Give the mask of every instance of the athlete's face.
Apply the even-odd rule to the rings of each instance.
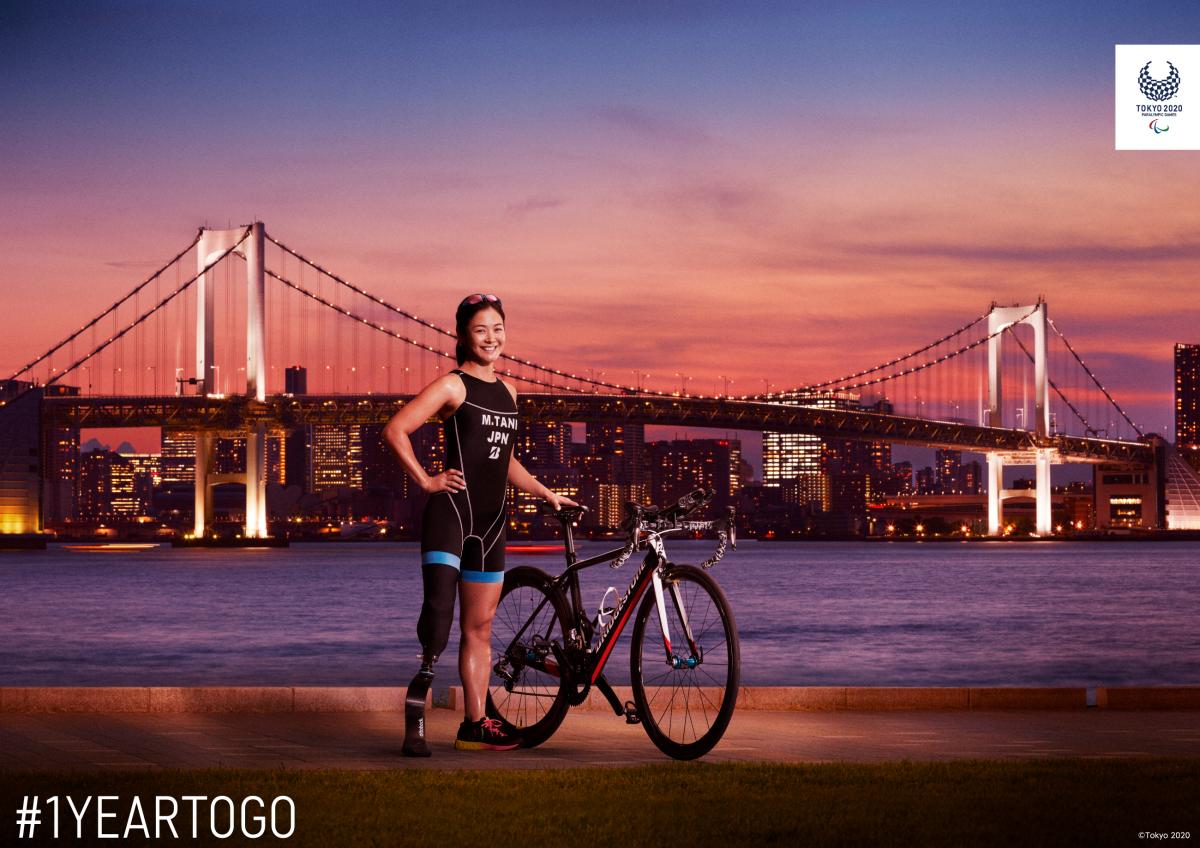
[[[473,358],[480,363],[487,365],[494,363],[499,357],[503,349],[505,341],[504,320],[495,309],[487,308],[475,314],[468,327],[469,338],[467,339]]]

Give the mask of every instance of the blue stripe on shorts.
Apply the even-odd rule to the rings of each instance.
[[[500,571],[486,571],[464,570],[461,573],[461,578],[464,582],[485,583],[502,583],[504,578],[504,572]]]
[[[460,557],[451,553],[443,551],[429,551],[422,554],[422,565],[438,564],[449,565],[456,569],[460,569]]]

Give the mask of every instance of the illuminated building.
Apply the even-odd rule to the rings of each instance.
[[[770,488],[784,487],[786,501],[803,504],[822,501],[825,488],[821,475],[821,456],[823,444],[819,437],[806,434],[763,431],[763,485]]]
[[[586,429],[586,442],[591,454],[609,458],[609,482],[640,487],[644,482],[644,425],[637,423],[600,423],[588,425]]]
[[[962,465],[960,474],[961,484],[961,490],[963,494],[980,494],[983,490],[983,470],[980,462],[973,461]]]
[[[230,474],[244,472],[246,459],[246,438],[240,437],[221,437],[216,440],[213,458],[213,471],[218,474]]]
[[[83,454],[80,459],[79,517],[85,520],[94,520],[131,518],[149,513],[153,486],[158,470],[159,456],[143,454],[123,455],[112,451],[100,449]]]
[[[580,473],[580,496],[595,504],[595,525],[605,528],[616,528],[623,518],[625,502],[646,503],[648,496],[644,466],[645,458],[644,425],[635,423],[599,423],[587,425],[585,454],[575,459]]]
[[[1174,354],[1175,376],[1175,433],[1176,449],[1194,468],[1200,468],[1200,344],[1188,344],[1176,343]]]
[[[310,429],[309,454],[310,478],[313,492],[342,487],[353,489],[361,489],[363,485],[363,465],[361,429],[359,425],[313,425]]]
[[[588,507],[595,507],[581,492],[582,473],[577,469],[570,467],[572,459],[572,429],[570,423],[555,421],[526,421],[522,419],[515,444],[515,456],[530,473],[551,490],[578,502],[587,502]],[[549,536],[559,525],[555,518],[541,515],[537,508],[542,500],[510,487],[509,493],[510,513],[510,528],[516,535]]]
[[[160,476],[164,484],[180,483],[193,484],[195,479],[195,434],[188,432],[172,431],[163,429],[161,439],[161,451]]]
[[[539,507],[543,499],[518,490],[514,487],[509,487],[509,501],[512,505],[510,512],[510,527],[517,535],[530,535],[545,534],[550,529],[559,527],[559,522],[552,517],[540,515]],[[538,468],[535,475],[540,482],[555,493],[580,503],[580,475],[577,469],[560,466]]]
[[[79,477],[80,439],[78,430],[71,428],[47,428],[44,433],[43,457],[45,466],[43,480],[43,504],[42,509],[43,521],[46,526],[60,526],[75,515],[77,507],[77,494]]]
[[[741,462],[741,441],[734,439],[698,439],[688,440],[657,441],[646,445],[649,473],[649,496],[655,504],[663,507],[696,488],[712,488],[715,492],[713,507],[720,508],[733,504],[740,486],[739,469]]]
[[[850,440],[834,440],[824,442],[821,459],[821,472],[828,488],[826,497],[822,502],[822,510],[845,516],[861,516],[865,514],[870,494],[870,455],[868,443]]]
[[[601,482],[595,499],[596,511],[596,524],[601,527],[611,529],[618,528],[625,516],[624,503],[629,502],[645,505],[648,501],[648,493],[644,484]]]
[[[283,484],[285,480],[285,473],[287,462],[287,446],[285,437],[281,434],[276,433],[267,436],[265,445],[266,449],[266,483],[274,483]]]
[[[0,482],[0,533],[11,534],[40,533],[40,475],[37,461],[30,461],[40,450],[40,414],[41,390],[24,381],[4,380],[0,382]]]
[[[926,466],[916,471],[915,480],[915,492],[919,495],[933,495],[938,493],[935,471],[932,467]]]
[[[938,494],[961,494],[962,485],[961,481],[962,459],[961,451],[949,449],[938,449],[936,453],[936,470]]]
[[[890,460],[890,448],[874,443],[838,441],[826,443],[819,437],[807,434],[763,431],[763,482],[765,486],[783,488],[785,501],[802,505],[813,504],[825,511],[849,508],[856,512],[864,510],[869,486],[866,472],[886,455]],[[817,393],[792,392],[779,397],[786,403],[825,409],[861,409],[859,396],[851,393]],[[891,408],[885,400],[866,408],[881,413],[890,412]],[[860,494],[863,499],[861,510],[857,502]]]
[[[1127,463],[1101,463],[1094,466],[1093,485],[1096,526],[1101,529],[1111,527],[1147,528],[1176,527],[1183,529],[1185,525],[1186,503],[1185,492],[1179,490],[1182,479],[1171,480],[1184,470],[1184,463],[1178,462],[1173,470],[1170,461],[1173,453],[1164,439],[1152,435],[1146,439],[1156,456],[1152,464]],[[1170,519],[1172,505],[1178,509],[1174,520]],[[1173,505],[1169,495],[1175,495],[1176,501]]]
[[[527,468],[548,468],[569,466],[571,458],[572,431],[570,423],[554,421],[538,421],[528,422],[522,421],[519,430],[515,447],[515,453],[519,461]]]

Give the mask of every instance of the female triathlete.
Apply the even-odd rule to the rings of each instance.
[[[452,622],[456,590],[461,600],[459,670],[464,689],[465,713],[454,747],[462,749],[506,750],[517,747],[517,740],[502,730],[500,722],[486,716],[484,707],[491,662],[491,624],[502,588],[504,570],[507,484],[546,500],[557,508],[576,503],[545,488],[513,455],[518,423],[516,391],[496,375],[494,367],[505,345],[505,314],[498,296],[475,293],[462,300],[456,312],[456,357],[459,367],[430,383],[389,421],[383,435],[410,476],[429,496],[422,519],[422,566],[424,600],[417,627],[423,661],[406,700],[406,755],[429,756],[424,736],[424,706],[436,661],[447,645]],[[444,471],[431,477],[416,458],[409,435],[435,414],[442,422],[445,440]]]

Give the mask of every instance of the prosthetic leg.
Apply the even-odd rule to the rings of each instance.
[[[418,637],[422,648],[420,669],[409,685],[405,700],[405,739],[402,750],[406,756],[427,757],[431,755],[425,736],[425,705],[434,676],[434,665],[447,645],[452,624],[459,573],[457,568],[445,564],[425,563],[422,569],[424,589],[424,599],[417,626]]]
[[[433,667],[437,657],[423,658],[420,669],[409,685],[405,701],[405,738],[402,750],[406,756],[428,757],[432,754],[425,740],[425,709],[428,695],[434,676]]]

